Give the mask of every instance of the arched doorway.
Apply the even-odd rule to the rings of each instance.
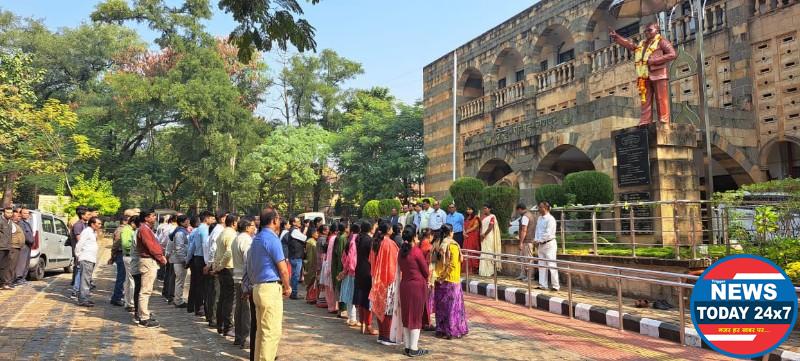
[[[569,61],[575,59],[575,43],[572,34],[564,25],[556,24],[548,27],[540,34],[534,48],[534,54],[536,54],[533,60],[539,71],[543,71]]]
[[[515,48],[506,48],[500,52],[494,63],[493,69],[493,73],[497,82],[497,89],[502,89],[524,80],[524,65],[521,54]]]
[[[509,164],[500,159],[493,159],[486,162],[480,169],[476,177],[484,181],[488,185],[494,185],[513,172]]]
[[[762,164],[766,169],[767,175],[767,179],[772,180],[790,178],[796,178],[800,177],[800,145],[794,141],[789,140],[785,141],[776,141],[763,150],[766,154]]]
[[[640,23],[639,18],[615,18],[609,10],[612,0],[605,0],[599,4],[587,23],[586,32],[590,43],[591,51],[599,50],[612,44],[608,35],[609,29],[613,29],[618,33],[626,37],[630,37],[639,33]]]
[[[483,75],[478,69],[471,67],[464,71],[461,76],[460,89],[461,87],[461,102],[467,102],[483,96],[484,94]]]
[[[591,159],[582,151],[573,145],[566,144],[557,147],[552,150],[540,161],[535,169],[533,176],[532,183],[535,187],[546,184],[561,184],[566,176],[571,173],[587,170],[594,170],[596,169]]]

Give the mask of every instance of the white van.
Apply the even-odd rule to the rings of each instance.
[[[317,218],[321,218],[322,220],[322,224],[327,224],[326,221],[325,214],[322,212],[308,212],[300,214],[297,216],[300,218],[301,222],[306,219],[308,219],[312,221]]]
[[[29,278],[32,280],[40,280],[44,277],[45,271],[62,270],[69,273],[73,271],[73,265],[72,250],[71,246],[65,245],[69,232],[66,223],[61,219],[54,215],[36,210],[32,210],[30,221],[34,234],[34,243],[31,250],[29,266]]]

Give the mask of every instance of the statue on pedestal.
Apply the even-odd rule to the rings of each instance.
[[[658,122],[664,125],[668,125],[670,121],[669,76],[668,71],[670,62],[676,58],[677,54],[671,42],[661,35],[658,23],[650,23],[645,30],[646,39],[637,43],[618,34],[612,29],[609,34],[612,41],[629,50],[634,52],[635,65],[638,77],[637,86],[640,93],[641,109],[641,116],[639,126],[646,126],[652,123],[653,103],[656,103],[658,114]]]

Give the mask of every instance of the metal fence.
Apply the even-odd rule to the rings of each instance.
[[[678,296],[680,343],[685,346],[686,309],[685,298],[694,287],[694,282],[700,277],[692,275],[648,270],[572,261],[554,260],[499,253],[493,253],[462,249],[462,253],[466,266],[466,283],[469,284],[472,272],[469,260],[474,259],[492,262],[496,271],[498,265],[515,265],[524,268],[527,274],[527,298],[526,303],[531,309],[535,301],[532,297],[532,273],[534,268],[540,268],[555,269],[566,275],[569,312],[568,318],[574,318],[574,311],[572,279],[572,275],[590,275],[616,280],[616,291],[618,319],[618,329],[623,330],[623,306],[622,281],[635,281],[676,288]],[[498,280],[497,271],[493,272],[494,298],[498,301],[498,294],[497,290]],[[800,287],[795,287],[795,292],[800,296]],[[550,266],[541,262],[555,263],[555,266]]]
[[[777,236],[800,237],[800,210],[787,209],[786,203],[749,201],[733,205],[704,201],[675,200],[671,201],[646,201],[620,202],[587,206],[576,206],[554,207],[551,212],[559,222],[558,236],[562,253],[566,253],[567,247],[588,247],[595,256],[602,247],[625,247],[630,249],[630,255],[637,258],[637,251],[644,247],[672,247],[674,259],[681,259],[681,250],[685,250],[689,257],[708,256],[708,245],[724,245],[726,255],[733,253],[731,249],[757,237],[754,219],[756,208],[767,206],[780,209],[778,229],[766,238]]]

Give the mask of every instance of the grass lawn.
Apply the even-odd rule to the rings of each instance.
[[[650,257],[667,259],[671,259],[675,258],[674,247],[646,246],[638,246],[636,252],[636,257]],[[598,243],[598,255],[605,256],[633,256],[632,251],[629,245],[625,245],[609,243]],[[566,248],[566,254],[575,255],[592,255],[592,246],[583,244],[573,244],[567,243]],[[726,248],[724,245],[708,245],[708,255],[711,259],[725,257]],[[686,259],[691,258],[691,249],[683,246],[680,250],[682,259]],[[731,254],[743,253],[731,248]]]

